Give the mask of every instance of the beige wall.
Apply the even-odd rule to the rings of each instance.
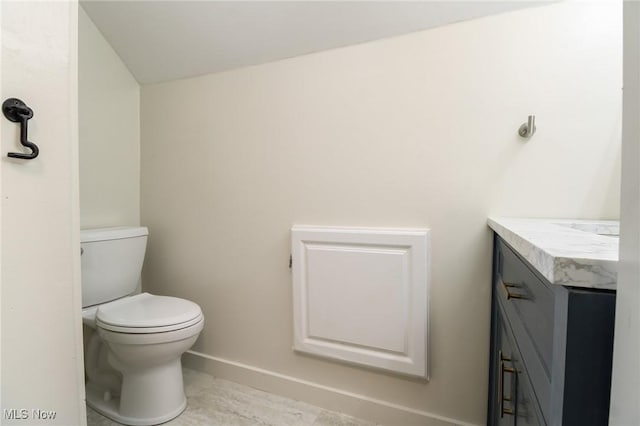
[[[138,83],[81,7],[79,11],[79,115],[81,228],[122,225],[138,225],[140,220],[139,206],[140,142],[140,89]]]
[[[189,298],[201,304],[208,323],[194,349],[214,358],[355,394],[422,413],[477,424],[485,423],[490,312],[491,234],[486,226],[487,215],[605,218],[618,218],[621,97],[621,8],[617,5],[566,2],[462,23],[400,37],[202,77],[149,86],[142,88],[142,222],[150,227],[149,247],[144,271],[146,291]],[[431,380],[427,383],[295,354],[292,348],[292,314],[289,231],[293,224],[432,228],[431,349]],[[531,112],[536,114],[538,132],[528,143],[517,137],[517,129]]]

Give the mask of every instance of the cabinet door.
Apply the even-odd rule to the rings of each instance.
[[[499,314],[499,338],[500,344],[496,358],[497,364],[497,378],[497,420],[496,424],[500,426],[515,425],[515,416],[517,409],[517,374],[513,362],[515,354],[513,348],[514,347],[505,329],[505,324]]]
[[[523,363],[522,358],[514,341],[508,323],[504,320],[503,312],[498,302],[495,307],[494,326],[494,350],[491,382],[494,384],[491,388],[491,413],[490,426],[543,426],[546,424],[541,419],[536,400]]]
[[[539,421],[536,408],[537,401],[533,397],[530,386],[527,382],[526,374],[518,368],[518,363],[516,360],[515,365],[517,377],[515,422],[516,426],[544,426],[543,422]]]
[[[512,361],[513,359],[514,347],[509,336],[506,331],[504,321],[500,311],[496,306],[494,306],[493,329],[493,344],[491,357],[492,361],[490,383],[490,402],[489,411],[490,415],[489,424],[492,426],[515,426],[516,403],[517,375]]]

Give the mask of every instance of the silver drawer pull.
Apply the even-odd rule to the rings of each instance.
[[[505,366],[505,361],[510,361],[511,359],[503,355],[502,351],[498,351],[499,367],[498,396],[498,406],[501,418],[503,418],[505,414],[508,415],[514,415],[514,410],[505,406],[505,402],[509,402],[513,405],[515,398],[513,398],[513,382],[512,382],[510,395],[505,397],[504,392],[505,388],[504,384],[505,378],[505,373],[516,374],[516,370],[514,368]]]
[[[507,283],[501,280],[500,281],[501,283],[506,296],[507,300],[512,299],[529,299],[525,295],[517,293],[513,293],[509,290],[511,289],[516,288],[521,288],[521,286],[516,284],[511,283]]]

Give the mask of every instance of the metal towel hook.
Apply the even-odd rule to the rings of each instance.
[[[518,132],[519,135],[524,138],[529,138],[536,132],[535,121],[535,115],[529,115],[528,118],[527,122],[522,124],[519,129]]]
[[[22,100],[15,98],[9,98],[4,101],[2,105],[2,110],[5,117],[10,121],[20,123],[21,127],[20,136],[20,143],[32,151],[28,154],[8,152],[8,157],[30,160],[36,158],[39,153],[39,149],[37,145],[29,141],[27,135],[28,120],[33,117],[33,110],[26,105]]]

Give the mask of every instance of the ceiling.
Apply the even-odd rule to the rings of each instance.
[[[109,1],[85,0],[81,5],[130,70],[139,83],[148,84],[189,77],[247,66],[418,31],[455,22],[548,3],[539,1],[344,1]]]

